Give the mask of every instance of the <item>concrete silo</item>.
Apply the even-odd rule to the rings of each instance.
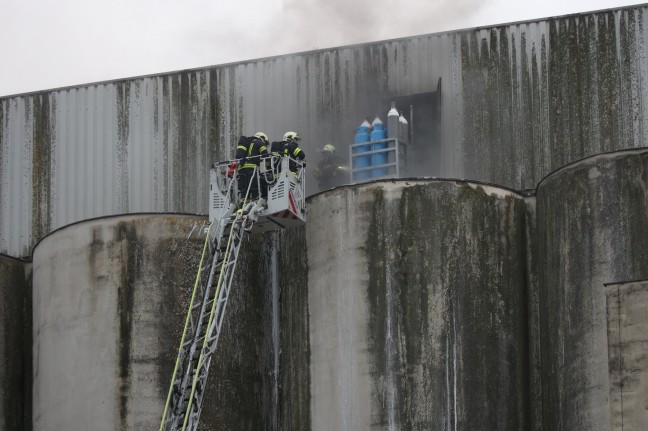
[[[29,382],[31,355],[31,291],[28,278],[28,264],[24,261],[12,258],[5,255],[0,255],[0,430],[29,430],[31,421],[30,415],[31,397]]]
[[[310,355],[310,411],[313,430],[346,429],[525,429],[529,421],[526,334],[524,235],[524,198],[515,192],[492,186],[461,181],[403,180],[340,188],[310,198],[306,237],[308,248],[308,300]]]
[[[620,419],[611,413],[610,402],[613,369],[608,332],[614,316],[608,315],[605,284],[648,279],[648,150],[644,149],[597,155],[566,166],[550,175],[540,183],[537,192],[537,248],[539,329],[541,357],[543,425],[545,429],[573,429],[606,430]]]
[[[47,236],[35,247],[33,263],[33,344],[34,360],[33,383],[33,422],[35,430],[86,429],[101,430],[125,430],[150,429],[158,426],[166,398],[187,306],[202,248],[206,218],[197,216],[144,214],[93,219],[64,227]],[[252,309],[258,301],[240,296],[253,296],[257,293],[238,289],[227,316],[238,323],[225,329],[219,348],[219,359],[211,368],[218,378],[208,389],[209,398],[203,423],[209,429],[258,429],[260,422],[260,385],[257,349],[261,314]],[[238,342],[245,336],[246,343]]]
[[[648,280],[606,284],[606,299],[609,368],[610,376],[610,396],[611,430],[643,430],[648,426],[648,357],[646,353],[648,345]]]

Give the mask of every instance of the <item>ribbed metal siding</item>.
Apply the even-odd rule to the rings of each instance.
[[[206,212],[206,205],[199,197],[207,194],[207,175],[214,148],[208,136],[206,116],[209,112],[208,91],[191,91],[192,86],[207,86],[207,71],[191,75],[146,78],[130,81],[90,86],[2,100],[4,126],[2,130],[1,175],[2,216],[0,222],[2,237],[2,251],[15,255],[27,255],[32,242],[56,228],[72,222],[102,215],[144,211],[165,212]],[[187,87],[184,94],[179,94],[183,85]],[[182,102],[190,109],[179,108]]]
[[[364,117],[388,111],[379,102],[388,97],[434,91],[442,78],[442,143],[437,152],[441,168],[428,174],[482,180],[517,188],[531,188],[545,175],[568,162],[598,152],[646,145],[648,92],[646,43],[648,24],[646,6],[560,18],[303,53],[236,64],[0,99],[0,197],[0,251],[14,255],[29,254],[31,244],[47,232],[64,224],[94,216],[137,211],[173,211],[206,213],[208,167],[212,161],[229,156],[237,135],[263,130],[276,140],[287,130],[296,130],[306,137],[304,145],[312,164],[317,159],[317,150],[328,142],[343,147],[352,140],[354,130]]]

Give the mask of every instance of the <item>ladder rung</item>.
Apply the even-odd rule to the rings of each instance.
[[[193,344],[193,340],[189,339],[191,340],[186,341],[183,345],[183,350],[187,349],[185,348]]]

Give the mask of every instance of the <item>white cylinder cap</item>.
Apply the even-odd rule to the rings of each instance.
[[[388,116],[398,116],[399,114],[397,110],[396,111],[396,106],[395,102],[392,102],[391,104],[391,108],[389,112],[388,111]]]
[[[378,124],[383,124],[382,120],[377,116],[375,116],[377,117],[373,120],[372,125],[373,126],[377,125]]]
[[[401,114],[399,118],[399,122],[404,124],[408,124],[408,122],[405,117]]]
[[[367,128],[371,127],[371,123],[370,125],[367,119],[365,119],[361,125],[360,127],[367,127]]]

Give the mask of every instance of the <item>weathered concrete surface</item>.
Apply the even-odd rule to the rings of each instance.
[[[266,341],[271,335],[266,331],[270,326],[272,307],[266,296],[267,292],[263,272],[266,264],[267,252],[264,248],[263,238],[258,236],[247,236],[241,247],[234,282],[229,298],[217,351],[212,357],[208,386],[204,401],[205,405],[201,415],[199,430],[227,431],[235,429],[245,431],[272,430],[270,413],[274,406],[270,395],[273,388],[273,377],[267,370],[274,365],[266,355],[270,353],[264,349]]]
[[[538,269],[539,260],[537,242],[537,220],[536,199],[535,195],[528,192],[525,198],[526,217],[525,222],[526,269],[527,301],[528,314],[527,318],[528,332],[530,405],[530,429],[536,431],[542,431],[542,393],[543,395],[541,362],[542,356],[541,341],[540,296]]]
[[[537,237],[542,380],[543,429],[607,430],[611,422],[609,403],[608,344],[605,284],[621,280],[638,280],[648,278],[648,150],[635,150],[601,155],[585,159],[553,173],[540,184],[537,191]]]
[[[31,293],[28,263],[0,254],[0,431],[25,430],[31,430],[31,309]]]
[[[648,429],[648,280],[642,281],[610,284],[606,286],[608,350],[609,364],[611,431],[638,431]]]
[[[309,281],[307,243],[307,236],[305,227],[282,232],[279,235],[278,258],[277,262],[279,271],[278,279],[279,297],[272,300],[278,300],[281,350],[280,362],[279,413],[280,417],[279,424],[274,430],[311,430],[311,369],[310,326]]]
[[[311,393],[310,404],[313,430],[348,429],[528,429],[529,423],[528,367],[524,246],[525,207],[521,195],[499,188],[454,181],[399,181],[338,189],[310,198],[307,226]]]
[[[263,388],[262,413],[262,424],[255,429],[272,430],[311,430],[310,399],[310,354],[309,331],[308,271],[305,228],[301,227],[257,236],[248,240],[257,244],[247,243],[242,251],[245,255],[256,254],[260,265],[255,267],[247,265],[241,266],[241,276],[246,278],[238,284],[246,283],[249,288],[262,293],[263,326],[261,330],[263,340],[259,353],[262,369]]]
[[[166,398],[190,293],[202,247],[206,219],[198,216],[160,215],[147,214],[96,219],[66,227],[54,232],[37,245],[34,252],[33,423],[35,430],[135,430],[157,428]],[[211,369],[209,386],[202,421],[205,429],[230,429],[253,430],[261,429],[261,384],[258,356],[261,340],[261,315],[257,291],[236,288],[230,300],[217,358]],[[242,256],[243,267],[255,265],[254,256]]]

